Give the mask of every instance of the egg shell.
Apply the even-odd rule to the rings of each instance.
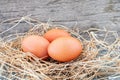
[[[71,35],[66,31],[62,29],[52,29],[48,31],[44,34],[44,37],[50,42],[51,42],[56,39],[60,37],[69,36]]]
[[[82,50],[82,46],[81,42],[77,39],[72,37],[62,37],[58,38],[51,42],[51,43],[48,47],[48,52],[49,56],[55,60],[62,62],[65,62],[70,61],[75,59],[81,54]]]
[[[30,52],[37,56],[37,57],[42,58],[48,57],[48,51],[47,50],[49,43],[50,42],[43,37],[36,35],[31,35],[26,37],[22,40],[21,45],[21,47],[24,52]]]

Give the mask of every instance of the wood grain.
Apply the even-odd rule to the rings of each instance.
[[[25,16],[31,14],[33,15],[31,16],[40,20],[40,21],[47,22],[48,20],[52,23],[55,24],[59,24],[70,27],[74,26],[81,27],[81,31],[82,30],[92,27],[97,27],[101,28],[105,27],[109,30],[117,30],[119,33],[120,29],[120,0],[0,0],[0,21],[1,21],[12,18],[20,17]]]

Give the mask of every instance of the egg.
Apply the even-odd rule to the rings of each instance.
[[[51,42],[57,38],[66,36],[70,36],[70,34],[66,31],[62,29],[52,29],[48,31],[43,35],[49,42]]]
[[[81,42],[77,39],[72,37],[61,37],[59,38],[58,38],[51,42],[49,46],[48,47],[48,52],[49,56],[55,60],[62,62],[67,62],[75,59],[81,54],[82,50],[82,46]]]
[[[47,50],[49,43],[50,42],[43,37],[36,35],[31,35],[26,37],[22,40],[21,45],[21,47],[24,52],[30,52],[37,56],[37,57],[41,58],[45,59],[44,58],[48,57],[48,51]]]

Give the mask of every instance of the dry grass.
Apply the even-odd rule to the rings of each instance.
[[[59,25],[53,25],[46,23],[42,23],[27,16],[26,17],[22,17],[19,21],[19,19],[11,21],[15,24],[15,25],[8,29],[0,33],[0,35],[4,34],[11,30],[23,21],[33,26],[35,26],[27,32],[23,33],[18,33],[3,37],[0,41],[0,75],[4,78],[20,80],[26,79],[29,80],[84,80],[103,79],[108,79],[118,77],[120,77],[120,39],[116,31],[109,31],[105,29],[101,30],[102,29],[94,29],[96,28],[86,30],[81,32],[78,27],[68,28],[64,26]],[[42,35],[51,28],[60,28],[64,29],[70,33],[71,33],[72,36],[78,38],[83,44],[83,50],[82,55],[80,55],[77,59],[70,62],[62,63],[49,59],[46,61],[40,59],[30,53],[25,53],[21,51],[20,44],[21,40],[26,36],[35,34],[40,35]],[[35,21],[38,24],[34,24]],[[3,23],[0,24],[4,24],[4,21]],[[11,37],[14,36],[16,37]]]

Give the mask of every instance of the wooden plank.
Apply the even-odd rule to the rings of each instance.
[[[40,21],[47,22],[48,20],[54,24],[61,24],[70,27],[75,26],[76,22],[77,23],[76,27],[81,27],[81,29],[85,29],[91,27],[91,26],[98,27],[103,28],[101,27],[106,27],[111,30],[116,30],[120,31],[120,0],[19,0],[0,0],[0,21],[1,21],[12,18],[20,17],[25,16],[31,14],[33,15],[31,16],[40,20]]]

